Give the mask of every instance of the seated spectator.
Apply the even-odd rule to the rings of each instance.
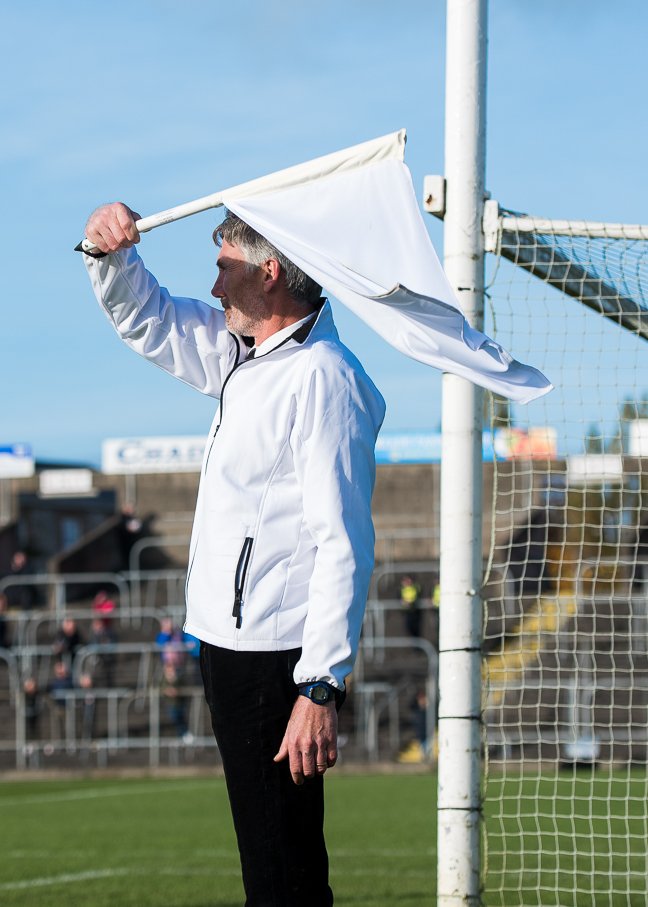
[[[106,590],[100,590],[95,596],[93,600],[92,607],[93,614],[107,625],[111,624],[111,618],[116,608],[115,601],[111,599]]]
[[[104,646],[116,644],[117,638],[109,622],[107,626],[105,619],[96,616],[91,623],[91,632],[89,644],[92,646]],[[102,676],[105,687],[112,687],[114,682],[116,659],[116,654],[109,652],[103,652],[93,656],[93,670],[96,676],[98,667],[101,666]]]
[[[25,721],[25,731],[27,740],[34,740],[39,738],[39,726],[42,709],[41,695],[37,685],[36,679],[32,676],[27,676],[23,682],[23,694]]]
[[[190,658],[190,661],[193,666],[193,670],[189,672],[188,681],[199,686],[202,685],[202,678],[200,664],[200,640],[188,633],[183,631],[183,640],[187,652]]]
[[[53,652],[57,659],[65,661],[69,669],[71,669],[73,660],[77,650],[85,643],[77,627],[76,622],[73,618],[67,617],[63,621],[61,626],[57,632],[52,648]]]
[[[161,620],[161,628],[156,638],[156,644],[161,647],[161,658],[163,665],[169,664],[180,670],[184,664],[186,648],[183,639],[183,632],[180,628],[175,627],[171,618],[166,617]]]
[[[9,635],[9,630],[7,618],[8,603],[7,594],[0,592],[0,648],[10,649],[11,643]]]
[[[69,666],[64,660],[57,660],[54,665],[54,676],[48,687],[48,692],[55,706],[55,711],[58,727],[58,737],[64,736],[65,722],[65,715],[67,699],[65,693],[74,688],[73,680]]]
[[[163,665],[163,673],[160,690],[168,718],[175,728],[178,737],[183,739],[184,743],[191,743],[194,737],[189,733],[186,715],[186,700],[180,693],[181,677],[173,664],[168,663]]]
[[[79,676],[79,688],[83,690],[85,695],[83,696],[81,704],[81,740],[86,742],[92,739],[94,735],[96,704],[96,698],[93,692],[93,681],[92,676],[88,673],[84,673]]]
[[[424,689],[418,689],[410,705],[414,738],[398,756],[398,763],[421,763],[429,759],[430,751],[428,733],[428,699]]]

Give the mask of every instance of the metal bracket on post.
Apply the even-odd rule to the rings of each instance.
[[[499,203],[495,200],[487,199],[484,206],[483,224],[482,226],[484,237],[484,252],[497,253],[499,243],[501,222],[500,217],[500,210]]]
[[[423,206],[426,212],[434,215],[440,219],[444,219],[446,207],[446,182],[444,176],[440,175],[427,175],[424,177],[423,194]]]

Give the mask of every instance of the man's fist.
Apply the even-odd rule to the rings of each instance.
[[[129,248],[140,240],[140,236],[134,224],[141,216],[122,203],[112,203],[98,208],[92,213],[86,225],[85,232],[86,237],[102,252],[109,253],[122,249]]]

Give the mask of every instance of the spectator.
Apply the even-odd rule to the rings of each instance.
[[[109,596],[105,590],[100,590],[94,597],[92,605],[92,610],[95,617],[99,618],[108,626],[111,622],[111,618],[116,607],[115,603]]]
[[[428,699],[424,689],[419,689],[411,703],[411,714],[414,737],[403,751],[398,755],[398,762],[414,764],[422,763],[427,760],[429,753],[428,728]]]
[[[175,626],[170,616],[161,619],[161,628],[156,638],[156,644],[161,648],[161,658],[163,665],[172,665],[179,671],[184,664],[186,647],[184,643],[182,630]]]
[[[183,641],[187,652],[190,658],[190,661],[193,666],[191,673],[194,676],[187,679],[198,685],[202,685],[202,678],[200,666],[200,640],[188,633],[183,632]]]
[[[81,740],[85,742],[91,740],[94,736],[96,698],[93,692],[93,681],[92,676],[88,673],[84,673],[79,676],[79,687],[85,694],[82,699],[81,722]]]
[[[95,617],[92,622],[91,627],[90,646],[107,646],[116,644],[117,638],[108,621],[100,617]],[[102,678],[106,687],[112,687],[114,682],[116,659],[116,654],[111,652],[103,652],[93,656],[94,671],[97,672],[97,668],[100,664],[102,672]]]
[[[34,585],[24,583],[8,586],[6,592],[9,607],[26,610],[33,608],[37,603]],[[30,574],[30,569],[25,551],[16,551],[12,557],[10,570],[6,578],[22,579]]]
[[[119,540],[121,552],[122,563],[124,568],[129,568],[130,553],[133,546],[138,539],[142,536],[144,528],[143,522],[136,514],[134,504],[128,503],[122,507],[121,515],[122,519],[119,529]]]
[[[180,691],[181,677],[173,663],[166,663],[163,667],[163,673],[160,690],[165,706],[167,716],[175,728],[178,737],[183,739],[185,743],[193,742],[193,736],[189,732],[186,716],[186,702]]]
[[[432,600],[432,610],[429,612],[430,620],[429,639],[438,651],[439,644],[439,624],[440,616],[441,588],[438,580],[434,585]]]
[[[401,604],[404,610],[406,630],[411,637],[418,638],[421,636],[421,624],[422,614],[420,604],[420,599],[421,587],[409,576],[404,576],[401,580],[401,587],[400,594]]]
[[[57,660],[54,666],[54,676],[49,685],[48,691],[55,707],[55,714],[57,721],[58,728],[57,733],[59,737],[63,737],[63,732],[65,728],[65,715],[67,699],[66,693],[74,688],[71,672],[65,660]]]
[[[85,643],[77,627],[76,622],[73,618],[68,617],[63,620],[62,624],[57,633],[52,647],[54,655],[60,660],[64,661],[70,670],[77,650]]]
[[[0,591],[0,648],[10,649],[11,645],[7,618],[8,602],[7,595]]]
[[[32,676],[27,676],[23,682],[23,693],[26,740],[33,740],[39,738],[39,726],[42,707],[41,695],[37,685],[36,679]]]

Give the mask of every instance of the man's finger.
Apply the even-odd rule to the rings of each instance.
[[[137,214],[125,205],[120,205],[115,208],[116,218],[121,228],[126,239],[133,243],[137,243],[140,239],[140,235],[135,225],[135,221],[141,218]]]
[[[330,764],[326,745],[319,745],[316,754],[315,762],[317,775],[320,775],[325,773]]]
[[[304,777],[314,777],[319,770],[319,764],[321,761],[321,757],[319,751],[316,753],[309,751],[301,752],[301,759]]]
[[[289,751],[287,742],[285,736],[279,750],[272,761],[277,762],[283,761],[289,754]]]
[[[289,755],[289,760],[291,775],[293,780],[296,785],[301,785],[305,782],[304,773],[302,762],[302,754],[296,749],[291,749]]]

